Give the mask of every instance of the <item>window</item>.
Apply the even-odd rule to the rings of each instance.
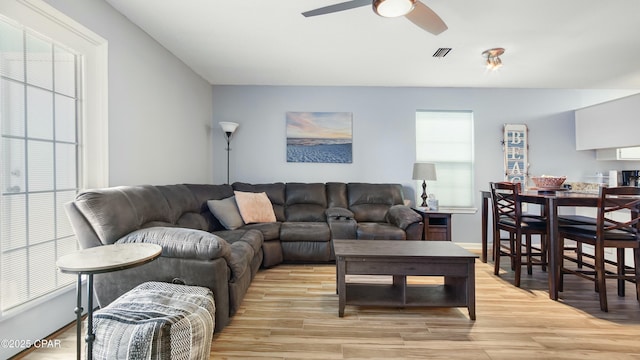
[[[428,193],[433,193],[438,200],[440,207],[455,208],[474,208],[473,184],[474,171],[473,134],[473,114],[469,111],[421,111],[416,111],[416,161],[436,163],[437,181],[428,181],[427,188]],[[420,189],[421,183],[415,188]]]
[[[58,273],[55,263],[57,258],[77,250],[77,241],[64,211],[63,204],[74,199],[78,189],[78,147],[77,143],[79,104],[79,55],[30,30],[0,18],[0,211],[0,314],[74,283],[75,276]]]

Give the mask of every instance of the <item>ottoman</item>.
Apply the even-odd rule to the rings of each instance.
[[[209,359],[215,319],[215,306],[212,292],[208,288],[157,282],[146,282],[124,294],[107,306],[94,313],[93,328],[95,335],[93,347],[93,359],[132,359]]]

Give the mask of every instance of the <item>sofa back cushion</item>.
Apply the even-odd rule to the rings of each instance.
[[[327,206],[328,208],[335,207],[348,208],[347,187],[347,183],[329,182],[326,183],[327,199],[328,203]]]
[[[77,195],[75,202],[77,207],[83,214],[96,233],[103,244],[111,244],[123,236],[142,227],[159,226],[171,224],[171,211],[165,198],[156,187],[148,185],[141,186],[125,186],[86,191]]]
[[[200,230],[205,230],[210,232],[224,230],[225,228],[215,216],[211,213],[207,202],[210,200],[220,200],[234,196],[233,188],[227,184],[218,185],[202,184],[185,184],[185,186],[192,194],[195,199],[195,203],[197,207],[200,216],[204,221],[206,225]]]
[[[251,192],[259,193],[264,191],[271,202],[277,221],[283,222],[286,219],[284,210],[285,206],[285,184],[280,182],[279,183],[261,184],[252,184],[237,182],[232,185],[234,191]]]
[[[399,204],[403,204],[403,192],[401,184],[382,184],[360,183],[348,183],[347,185],[349,210],[353,211],[356,221],[361,222],[386,222],[385,216],[391,206]]]
[[[167,201],[169,207],[170,223],[180,227],[202,230],[207,230],[208,227],[205,218],[201,215],[200,206],[194,195],[187,186],[180,184],[174,185],[157,186],[157,188],[163,195]]]
[[[286,205],[285,210],[286,220],[290,222],[321,222],[326,221],[325,211],[327,208],[327,197],[325,184],[319,183],[286,183]]]

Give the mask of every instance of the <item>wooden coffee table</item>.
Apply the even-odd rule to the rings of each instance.
[[[470,319],[475,321],[475,260],[478,256],[449,241],[357,240],[334,240],[337,269],[337,290],[339,297],[339,316],[343,318],[345,305],[401,307],[467,307]],[[393,284],[380,284],[346,283],[345,275],[393,275]],[[406,276],[444,276],[444,285],[407,285]]]

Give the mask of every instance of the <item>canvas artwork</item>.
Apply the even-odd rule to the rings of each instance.
[[[334,163],[352,163],[352,113],[348,112],[286,112],[287,162]]]

